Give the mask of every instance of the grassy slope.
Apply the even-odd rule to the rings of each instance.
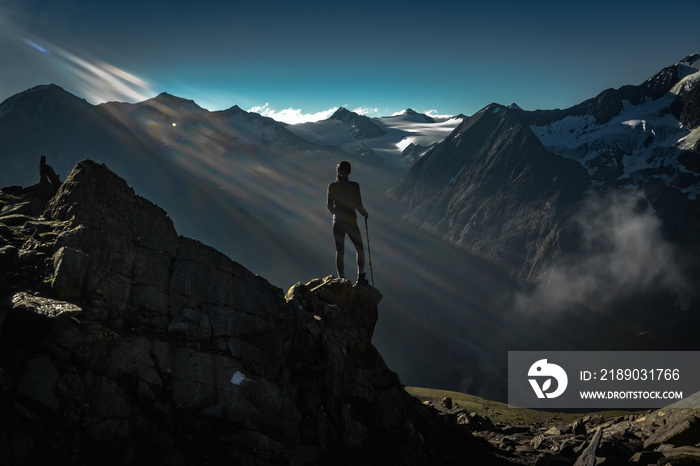
[[[586,415],[588,413],[574,412],[553,412],[511,407],[504,403],[492,401],[475,396],[451,391],[413,387],[404,388],[408,393],[422,401],[430,401],[435,405],[439,405],[441,400],[445,398],[451,398],[454,406],[490,418],[494,424],[529,425],[566,425]],[[606,420],[627,414],[629,411],[603,411],[594,413],[601,416]]]

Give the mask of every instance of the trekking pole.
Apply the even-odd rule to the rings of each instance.
[[[369,264],[371,280],[371,285],[374,286],[373,272],[372,268],[372,264],[371,253],[369,236],[368,225],[368,221],[366,216],[365,218],[366,233],[367,241],[367,245]]]

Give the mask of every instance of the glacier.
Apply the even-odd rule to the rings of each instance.
[[[678,160],[678,156],[700,136],[697,130],[693,131],[683,125],[668,109],[677,96],[670,92],[657,100],[646,98],[636,105],[624,100],[623,110],[617,116],[605,123],[599,123],[592,114],[570,115],[546,125],[531,125],[531,129],[546,148],[557,154],[580,162],[589,172],[594,184],[604,184],[612,181],[619,182],[629,178],[635,182],[643,180],[645,172],[665,168],[669,175],[660,177],[668,184],[672,184],[675,173],[692,173]],[[611,155],[612,150],[617,157],[603,163],[608,165],[617,164],[617,177],[613,180],[601,178],[597,172],[600,167],[600,157]],[[683,190],[691,199],[696,197],[700,187],[696,185]]]

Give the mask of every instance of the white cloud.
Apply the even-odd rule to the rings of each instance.
[[[445,118],[451,118],[455,115],[439,114],[438,115],[437,110],[430,110],[426,112],[425,113],[425,114],[432,118],[442,119]]]
[[[363,106],[356,108],[352,111],[360,115],[378,115],[379,113],[379,109],[377,108],[373,108],[365,106]]]
[[[263,116],[269,117],[275,120],[289,124],[295,124],[319,121],[327,119],[338,110],[338,106],[324,111],[313,113],[303,113],[301,109],[287,108],[282,110],[278,110],[270,108],[268,103],[264,104],[266,105],[253,107],[248,111],[261,114]]]

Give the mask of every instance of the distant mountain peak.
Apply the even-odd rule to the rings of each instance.
[[[161,93],[157,95],[154,99],[159,100],[172,100],[181,101],[179,100],[186,101],[193,101],[191,100],[185,99],[174,95],[167,92],[161,92]]]
[[[184,105],[193,106],[197,108],[201,109],[194,100],[188,99],[183,98],[166,92],[162,92],[155,97],[151,99],[146,100],[136,105],[147,104],[145,105],[154,104],[179,105]]]
[[[700,54],[695,53],[686,57],[681,61],[665,68],[644,82],[640,87],[647,92],[648,95],[655,99],[670,91],[676,84],[686,77],[700,71]]]
[[[75,99],[84,100],[74,95],[67,91],[63,88],[53,83],[48,84],[38,85],[28,89],[15,95],[14,97],[24,96],[34,94],[42,93],[46,94],[71,96],[75,98]]]
[[[700,70],[700,53],[693,53],[679,62],[681,64],[682,64],[693,67]]]
[[[180,97],[170,94],[166,92],[162,92],[155,97],[135,104],[135,108],[149,109],[172,116],[176,114],[181,116],[184,114],[197,115],[208,112],[201,107],[193,100]]]
[[[349,119],[356,117],[360,117],[362,116],[354,112],[350,111],[344,107],[341,106],[331,117],[328,118],[331,120],[346,121]]]
[[[407,109],[399,113],[394,115],[395,118],[400,118],[404,119],[408,121],[417,122],[434,123],[435,121],[433,118],[423,113],[420,113],[411,108],[407,108]]]
[[[477,111],[477,115],[489,113],[498,114],[505,110],[513,109],[512,107],[503,105],[495,102],[486,106],[478,112]]]
[[[341,106],[328,120],[331,121],[335,121],[347,124],[352,125],[354,136],[358,138],[372,138],[384,135],[385,131],[375,124],[371,119],[367,117],[348,110]]]
[[[237,105],[233,105],[233,106],[223,111],[223,113],[225,117],[229,117],[242,113],[247,113],[246,111],[242,109]]]
[[[84,111],[88,108],[94,107],[90,103],[55,84],[50,84],[38,85],[10,97],[0,103],[0,117],[16,106],[20,109],[37,108],[46,111],[56,106],[61,107],[62,112]]]
[[[64,91],[66,90],[54,83],[48,83],[50,84],[38,85],[31,88],[24,92],[34,92],[46,90],[51,90]]]

